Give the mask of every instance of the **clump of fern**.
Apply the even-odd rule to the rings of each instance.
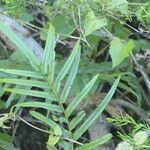
[[[49,134],[49,138],[47,142],[47,149],[56,149],[57,146],[66,150],[71,149],[81,150],[88,149],[92,149],[106,142],[111,138],[111,134],[99,138],[89,143],[83,144],[77,141],[88,129],[92,124],[99,116],[105,108],[111,99],[116,89],[120,79],[120,75],[116,80],[112,86],[110,90],[104,99],[92,113],[87,117],[85,112],[82,110],[76,113],[76,107],[82,102],[89,92],[96,81],[100,75],[95,75],[80,92],[76,95],[72,99],[68,101],[69,94],[71,93],[71,89],[76,76],[77,75],[80,58],[81,47],[80,44],[80,40],[78,40],[75,46],[66,62],[62,68],[58,73],[56,72],[55,51],[56,40],[55,35],[55,31],[54,27],[50,24],[45,48],[42,60],[39,60],[33,52],[24,43],[15,33],[2,23],[0,23],[0,31],[4,33],[19,49],[24,55],[28,61],[31,66],[32,70],[6,69],[0,68],[0,71],[9,75],[9,78],[1,78],[0,83],[4,83],[4,93],[9,91],[10,95],[5,104],[6,108],[10,107],[16,95],[20,95],[18,102],[13,106],[11,108],[9,113],[6,115],[9,117],[4,120],[11,119],[15,120],[16,117],[24,122],[40,131],[45,132]],[[41,129],[32,125],[28,123],[17,114],[18,110],[21,107],[35,108],[30,112],[31,116],[45,123],[48,128],[47,130]],[[43,114],[35,109],[40,108],[47,110],[47,115]],[[38,100],[27,101],[27,96],[36,97]],[[5,122],[0,122],[4,124]]]

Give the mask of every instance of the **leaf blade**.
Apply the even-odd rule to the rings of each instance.
[[[111,99],[118,85],[120,80],[120,75],[116,80],[108,93],[104,99],[101,103],[95,110],[85,121],[80,127],[80,128],[75,131],[73,135],[74,140],[76,140],[87,130],[98,117],[102,112],[105,108]]]
[[[81,146],[76,148],[75,150],[92,150],[97,147],[105,143],[111,139],[112,137],[112,135],[110,134],[106,134],[108,135],[104,135],[103,137],[100,137],[93,141],[89,143],[87,143]]]
[[[39,67],[40,63],[38,59],[37,59],[35,55],[28,47],[19,37],[20,36],[18,36],[10,29],[4,24],[1,22],[0,23],[0,31],[4,33],[19,49],[23,53],[30,63],[35,70],[39,70]]]
[[[55,30],[53,26],[52,25],[51,23],[49,26],[49,27],[47,39],[46,43],[43,57],[42,62],[42,67],[44,74],[49,74],[49,75],[51,79],[49,80],[51,80],[50,83],[52,81],[54,76],[55,62],[55,52],[54,50],[56,41],[55,40]]]
[[[76,107],[85,97],[91,89],[94,84],[96,81],[99,75],[95,75],[90,81],[83,89],[72,101],[69,105],[66,110],[66,116],[69,117],[73,111],[74,111]]]

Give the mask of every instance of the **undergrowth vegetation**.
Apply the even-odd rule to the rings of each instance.
[[[150,126],[149,112],[150,104],[150,81],[149,77],[150,71],[150,47],[149,43],[150,35],[150,4],[148,0],[81,0],[0,0],[0,109],[0,148],[8,150],[44,149],[53,150],[59,149],[70,150],[100,150],[112,143],[108,148],[119,150],[148,150],[150,147]],[[101,119],[101,116],[108,119],[102,119],[107,125],[95,122]],[[102,131],[105,131],[103,135]]]

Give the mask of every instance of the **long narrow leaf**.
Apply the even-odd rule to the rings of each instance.
[[[55,44],[55,31],[54,27],[50,24],[49,28],[48,33],[46,44],[43,57],[42,61],[42,65],[44,74],[48,74],[49,73],[50,80],[52,81],[54,76],[55,60],[55,50],[54,52]]]
[[[101,103],[95,110],[85,121],[80,127],[81,128],[77,129],[73,135],[73,139],[76,140],[80,137],[81,137],[81,136],[93,123],[99,116],[103,111],[106,107],[107,105],[110,101],[112,97],[115,92],[116,89],[118,85],[120,80],[120,75],[116,80],[108,93],[104,99]]]
[[[92,150],[101,145],[109,141],[112,137],[112,135],[110,134],[106,134],[108,135],[104,135],[103,137],[98,138],[95,140],[89,143],[87,143],[75,149],[76,150]]]
[[[60,81],[65,77],[68,72],[74,61],[74,59],[76,55],[76,54],[78,51],[79,49],[80,51],[80,40],[78,40],[71,54],[67,60],[65,64],[59,73],[55,80],[54,86],[56,91],[58,92],[60,87]]]
[[[21,95],[17,103],[22,103],[26,100],[27,96],[28,95]],[[16,107],[14,111],[14,113],[18,113],[17,112],[20,108],[21,107]],[[32,88],[30,87],[25,87],[26,90],[30,90]]]
[[[91,89],[94,84],[96,81],[99,75],[95,75],[97,76],[94,76],[91,80],[84,88],[75,98],[76,99],[73,99],[71,103],[69,105],[66,110],[66,114],[68,118],[69,117],[73,111],[74,111],[76,107],[85,97]]]
[[[76,76],[79,64],[80,58],[80,50],[79,50],[74,60],[73,66],[72,67],[68,78],[65,85],[60,97],[61,101],[61,102],[65,102],[69,94],[71,87]]]
[[[40,61],[37,59],[35,55],[28,47],[20,38],[20,37],[15,34],[11,29],[1,22],[0,23],[0,31],[6,35],[21,51],[23,53],[30,63],[35,70],[39,70]]]
[[[21,70],[10,69],[6,69],[0,68],[0,72],[2,72],[14,75],[22,76],[36,78],[42,79],[43,77],[41,74],[33,71]]]
[[[43,122],[49,126],[53,129],[57,126],[59,125],[52,120],[40,113],[35,111],[30,111],[30,114],[37,119]]]
[[[62,110],[60,106],[56,105],[43,102],[25,102],[23,103],[19,103],[15,105],[11,108],[11,112],[12,111],[14,107],[30,107],[37,108],[41,108],[52,111],[61,112],[62,112]]]
[[[49,86],[47,82],[45,82],[33,80],[29,79],[31,80],[23,79],[17,79],[5,78],[1,78],[0,80],[0,84],[1,82],[4,83],[9,83],[18,85],[22,85],[34,87],[37,87],[45,89],[49,89]]]
[[[75,128],[83,119],[86,115],[87,114],[83,111],[80,111],[75,118],[73,118],[70,122],[70,126],[71,130]]]
[[[56,101],[57,100],[48,93],[46,92],[31,90],[19,89],[15,88],[15,89],[8,88],[3,89],[8,92],[19,94],[24,95],[36,97],[40,98],[44,98],[50,100]]]

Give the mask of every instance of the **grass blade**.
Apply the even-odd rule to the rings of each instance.
[[[92,124],[99,116],[103,111],[106,107],[107,105],[110,101],[113,95],[114,94],[117,87],[119,83],[121,77],[119,76],[116,80],[108,93],[104,99],[95,110],[85,121],[80,127],[81,128],[77,129],[73,135],[73,139],[76,140],[80,137],[81,137],[81,136]]]

